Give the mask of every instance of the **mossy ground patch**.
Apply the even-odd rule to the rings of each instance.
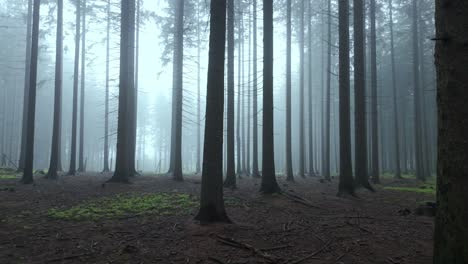
[[[174,215],[186,213],[197,205],[195,198],[187,194],[161,193],[156,194],[134,195],[120,195],[110,198],[103,198],[92,201],[88,201],[70,208],[53,208],[48,211],[48,215],[53,218],[72,221],[90,221],[109,218],[117,218],[129,215],[141,215],[145,214],[164,215]]]

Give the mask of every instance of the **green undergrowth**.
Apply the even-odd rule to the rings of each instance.
[[[11,169],[5,168],[0,168],[0,179],[16,179],[17,177],[15,171]]]
[[[384,187],[384,189],[389,190],[401,191],[410,192],[421,193],[435,195],[436,191],[436,189],[435,180],[430,180],[417,186],[390,186]]]
[[[53,208],[48,211],[48,215],[53,218],[58,219],[72,221],[92,221],[102,219],[115,218],[119,218],[128,216],[150,214],[164,216],[186,213],[197,204],[195,199],[191,196],[187,194],[163,193],[155,193],[157,194],[135,195],[120,195],[110,198],[103,198],[92,201],[88,201],[76,206],[69,208]]]

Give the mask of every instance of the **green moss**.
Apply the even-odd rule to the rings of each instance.
[[[427,185],[422,185],[418,187],[384,187],[384,189],[388,190],[403,191],[410,192],[423,193],[428,194],[435,195],[435,188],[431,186]]]
[[[0,180],[3,179],[17,179],[17,176],[12,174],[0,174]]]
[[[53,218],[64,220],[77,221],[96,220],[108,218],[117,218],[129,215],[153,214],[158,215],[174,215],[186,212],[191,208],[196,205],[196,201],[188,194],[180,194],[158,193],[138,196],[132,195],[119,195],[112,198],[104,198],[84,203],[67,209],[55,208],[48,210],[48,215]]]

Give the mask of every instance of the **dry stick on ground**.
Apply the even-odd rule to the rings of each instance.
[[[316,251],[311,254],[308,255],[298,260],[291,262],[288,263],[290,264],[298,264],[317,255],[318,254],[328,247],[331,242],[332,241],[328,241],[323,247]]]
[[[309,207],[320,209],[324,209],[320,207],[313,204],[307,200],[299,196],[285,192],[280,193],[287,198],[291,199],[293,201]]]
[[[268,254],[262,252],[262,250],[256,248],[248,244],[237,241],[231,238],[223,237],[219,235],[215,234],[214,235],[216,240],[223,244],[238,248],[252,251],[253,253],[269,261],[274,263],[278,262],[276,258],[271,256]]]

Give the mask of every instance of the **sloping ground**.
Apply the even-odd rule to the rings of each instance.
[[[313,263],[369,263],[404,264],[431,263],[433,218],[411,214],[420,202],[434,199],[431,193],[404,191],[377,187],[376,193],[359,190],[358,197],[340,198],[335,196],[337,182],[321,183],[316,179],[297,179],[297,183],[290,184],[280,180],[281,187],[288,195],[263,196],[258,193],[259,181],[245,177],[240,181],[238,190],[225,192],[228,213],[235,224],[200,226],[192,221],[197,209],[197,199],[200,187],[199,177],[192,176],[182,183],[174,182],[164,176],[158,177],[137,177],[131,185],[103,184],[109,175],[82,175],[74,177],[62,177],[57,183],[36,178],[36,184],[31,186],[19,185],[15,179],[0,179],[0,263],[227,263],[280,263],[284,264]],[[109,215],[105,218],[85,218],[89,212],[101,212],[108,202],[118,213]],[[418,187],[416,182],[409,180],[399,181],[385,180],[385,186],[405,187]],[[50,213],[55,212],[73,212],[85,217],[72,218],[60,217]],[[161,193],[165,197],[180,197],[171,202],[158,200]],[[139,209],[128,210],[130,203],[134,203]],[[161,214],[161,203],[167,211]],[[190,201],[177,201],[181,196]],[[153,197],[150,201],[140,197]],[[147,205],[156,201],[159,205]],[[121,207],[121,199],[126,206]],[[134,197],[129,200],[121,197]]]

